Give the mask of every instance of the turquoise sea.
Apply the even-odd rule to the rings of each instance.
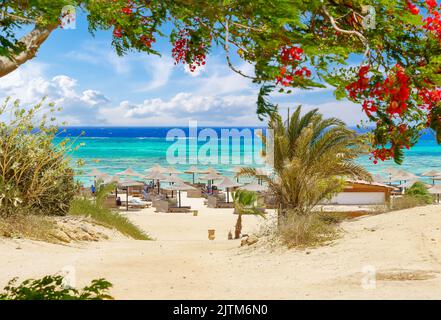
[[[153,128],[139,128],[105,127],[101,128],[93,127],[69,127],[62,136],[78,137],[83,131],[85,135],[78,139],[78,143],[84,143],[73,155],[73,162],[81,158],[85,163],[77,172],[77,177],[82,183],[87,184],[92,182],[83,174],[95,168],[112,175],[130,167],[138,172],[142,172],[157,164],[164,166],[171,166],[167,161],[167,151],[176,141],[166,141],[167,132],[172,128],[161,127]],[[400,167],[391,161],[375,164],[366,156],[359,157],[358,162],[366,167],[372,173],[380,173],[388,167],[396,167],[417,174],[433,169],[441,170],[441,146],[436,144],[433,134],[428,132],[422,136],[417,145],[410,150],[406,150],[406,157],[404,162]],[[223,163],[195,164],[200,168],[212,167],[220,171],[223,175],[233,176],[232,168],[238,165],[243,165],[244,158],[248,160],[259,159],[261,151],[259,139],[252,142],[240,140],[239,144],[233,145],[230,141],[229,148],[229,156],[237,157],[241,156],[242,164]],[[194,164],[172,164],[177,169],[182,171]],[[233,129],[231,128],[213,128],[212,131],[217,133],[220,138],[222,129]],[[187,144],[193,140],[184,138],[180,143]],[[239,130],[247,129],[251,131],[263,128],[235,128]],[[198,142],[198,148],[205,144],[206,140]],[[252,161],[252,165],[259,167],[263,165]],[[219,141],[218,153],[222,150],[220,144],[224,141]],[[181,128],[187,135],[189,129]],[[199,136],[204,128],[198,128]],[[190,180],[190,176],[181,175]]]

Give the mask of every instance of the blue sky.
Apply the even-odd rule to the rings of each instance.
[[[115,126],[174,126],[187,125],[189,120],[197,120],[200,125],[213,126],[235,126],[262,125],[255,113],[256,107],[257,87],[251,81],[236,74],[227,67],[224,54],[220,48],[215,48],[208,57],[206,66],[193,74],[182,65],[174,65],[171,55],[171,47],[166,39],[159,39],[154,48],[162,53],[162,57],[138,53],[131,53],[123,57],[118,57],[111,46],[112,31],[98,32],[94,37],[88,32],[86,20],[83,13],[79,13],[75,30],[56,30],[42,46],[36,58],[22,66],[16,71],[0,79],[0,99],[9,96],[21,99],[24,104],[34,104],[44,96],[64,109],[58,117],[72,125]],[[336,101],[331,88],[308,91],[295,90],[291,95],[274,94],[273,100],[278,103],[283,113],[289,107],[294,108],[301,103],[307,110],[317,106],[326,116],[337,116],[350,125],[358,124],[362,117],[361,107],[346,101]],[[247,73],[252,73],[252,67],[236,59],[237,66]]]

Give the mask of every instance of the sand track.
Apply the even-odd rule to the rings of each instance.
[[[115,284],[112,293],[116,298],[163,299],[310,299],[314,298],[335,299],[357,298],[366,299],[441,299],[441,206],[429,206],[380,215],[364,217],[342,223],[344,232],[342,237],[329,246],[305,250],[282,250],[272,251],[261,248],[239,248],[239,242],[226,240],[227,233],[234,225],[235,217],[230,210],[205,210],[197,217],[187,214],[156,214],[150,209],[140,212],[130,212],[128,217],[158,239],[154,241],[135,241],[122,239],[64,246],[21,240],[0,240],[0,287],[15,275],[21,278],[36,277],[56,272],[68,265],[75,266],[78,286],[82,285],[95,278],[104,277]],[[379,273],[374,288],[364,289],[361,284],[368,276],[365,267]],[[245,232],[251,231],[257,227],[260,220],[255,217],[246,217],[244,221]],[[208,241],[207,228],[215,228],[218,236],[215,241]]]

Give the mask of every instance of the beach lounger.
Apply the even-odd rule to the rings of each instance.
[[[128,204],[129,206],[129,208],[141,208],[141,209],[149,207],[149,203],[146,202],[139,199],[133,198],[135,199],[131,199]]]

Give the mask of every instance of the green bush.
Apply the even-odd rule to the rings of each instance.
[[[431,194],[429,193],[427,188],[424,183],[417,181],[411,187],[406,190],[405,195],[410,196],[418,200],[423,204],[429,204],[433,202],[433,198]]]
[[[47,105],[43,102],[29,109],[21,108],[18,100],[10,102],[8,98],[0,109],[0,118],[4,119],[0,124],[0,215],[7,216],[16,213],[55,215],[65,215],[69,210],[70,204],[77,191],[77,185],[74,179],[74,173],[69,164],[68,152],[72,150],[72,143],[67,139],[55,146],[53,140],[58,132],[58,127],[54,124],[56,119],[50,116],[55,110],[52,104]]]
[[[104,279],[93,280],[90,285],[85,287],[81,290],[78,290],[63,286],[63,276],[46,276],[41,279],[36,280],[32,279],[26,280],[17,285],[17,278],[12,279],[4,289],[4,293],[0,293],[0,300],[107,300],[114,298],[108,294],[108,290],[112,287],[112,284]]]
[[[115,188],[111,185],[103,186],[97,188],[95,199],[81,198],[76,198],[72,203],[69,214],[77,216],[85,216],[91,218],[97,223],[109,228],[113,228],[127,236],[137,240],[150,240],[149,236],[139,228],[132,223],[128,218],[116,212],[104,207],[103,204],[108,193]]]

